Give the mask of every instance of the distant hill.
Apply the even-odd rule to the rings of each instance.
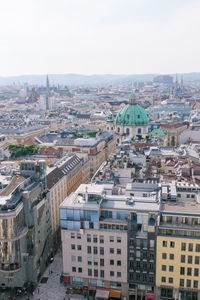
[[[155,76],[160,74],[147,74],[119,75],[106,74],[104,75],[91,75],[69,74],[49,74],[50,84],[73,85],[94,85],[98,84],[100,85],[111,84],[126,83],[137,82],[135,81],[142,82],[148,82],[152,81]],[[21,75],[23,76],[0,77],[0,85],[7,85],[18,84],[18,83],[22,84],[26,83],[32,85],[45,85],[46,81],[46,75]],[[200,81],[200,71],[195,73],[184,73],[183,76],[184,81]],[[175,78],[176,74],[168,74]]]

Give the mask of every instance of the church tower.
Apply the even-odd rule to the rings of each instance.
[[[48,110],[49,110],[49,98],[50,94],[49,83],[49,79],[47,74],[46,83],[46,94],[45,101],[46,99],[45,104],[45,109]]]

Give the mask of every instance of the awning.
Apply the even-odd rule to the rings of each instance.
[[[108,299],[109,298],[109,294],[110,292],[106,290],[97,290],[96,293],[95,299],[98,298]]]
[[[121,296],[121,292],[119,291],[111,290],[110,293],[110,297],[120,298]]]
[[[145,299],[148,300],[155,300],[155,296],[152,294],[147,294]]]

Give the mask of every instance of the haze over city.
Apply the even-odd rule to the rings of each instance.
[[[62,0],[55,1],[49,0],[32,0],[28,1],[24,0],[15,1],[10,0],[1,2],[0,17],[0,54],[1,76],[9,76],[27,74],[54,74],[67,73],[90,74],[132,74],[155,73],[171,73],[196,72],[200,71],[200,65],[199,54],[200,50],[199,33],[200,21],[199,17],[200,5],[199,0],[165,0],[161,1],[153,0]]]
[[[199,58],[200,0],[5,0],[0,4],[0,300],[200,300],[200,62]]]

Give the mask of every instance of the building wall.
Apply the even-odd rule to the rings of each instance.
[[[84,279],[83,281],[88,283],[88,279],[94,279],[107,281],[107,287],[110,288],[110,281],[112,282],[127,283],[127,232],[121,232],[91,230],[77,231],[65,230],[61,230],[63,257],[63,272],[72,278],[75,277],[80,277]],[[101,254],[100,248],[104,248],[104,254]],[[88,253],[88,246],[91,247],[91,253]],[[91,269],[91,276],[88,275],[88,269]],[[97,250],[97,254],[94,254],[94,246]],[[91,237],[91,241],[87,241],[87,237]],[[113,249],[114,253],[110,253],[110,249]],[[101,261],[103,258],[104,262],[103,266]],[[101,271],[105,271],[102,277]],[[71,249],[74,244],[75,250]],[[118,249],[122,250],[121,251],[120,255]],[[100,242],[104,239],[104,243]],[[95,274],[93,270],[97,270]],[[78,244],[80,249],[78,251]],[[93,238],[97,238],[97,241]],[[114,272],[113,274],[109,272]]]
[[[65,198],[67,194],[66,190],[65,177],[64,177],[55,185],[54,185],[50,191],[50,205],[51,215],[52,233],[53,237],[57,232],[59,227],[60,221],[59,222],[60,217],[59,214],[59,206]]]
[[[198,290],[200,287],[200,239],[194,239],[181,237],[157,236],[157,246],[156,269],[156,284],[158,291],[158,297],[159,295],[159,287],[169,287],[173,288],[174,296],[177,292],[177,290],[192,290],[190,289]],[[185,242],[186,250],[182,250],[182,244]],[[193,251],[189,251],[189,244],[193,246]],[[185,258],[185,262],[181,262],[181,258],[182,254]],[[190,280],[191,286],[187,286],[187,280]],[[190,264],[187,257],[191,257],[192,261]],[[181,278],[183,281],[183,286],[180,285]],[[188,275],[188,268],[192,275]],[[199,272],[197,276],[195,276],[195,272]],[[184,269],[184,274],[181,275],[181,273]],[[162,256],[166,254],[166,259]],[[198,247],[198,251],[196,251],[196,247]],[[198,285],[195,288],[194,284]],[[169,257],[171,253],[171,258]]]
[[[120,135],[126,134],[127,138],[128,138],[132,139],[130,138],[135,137],[138,135],[146,136],[147,133],[148,135],[148,126],[125,126],[115,125],[115,132]],[[141,131],[139,134],[139,130]]]

